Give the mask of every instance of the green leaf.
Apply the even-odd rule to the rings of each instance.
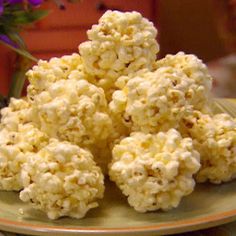
[[[20,55],[21,55],[29,59],[30,60],[37,62],[38,60],[37,58],[33,57],[30,53],[25,50],[21,48],[17,48],[13,47],[10,45],[2,41],[0,41],[0,43],[11,49]]]
[[[11,83],[8,95],[8,100],[12,97],[19,98],[21,97],[23,88],[25,83],[26,77],[26,73],[30,67],[31,65],[31,61],[26,58],[22,56],[18,56],[15,63],[15,69],[11,79]]]
[[[15,42],[21,47],[19,48],[26,48],[26,46],[23,40],[17,32],[8,32],[8,36]]]
[[[48,15],[48,11],[46,10],[36,10],[32,11],[20,11],[14,14],[14,19],[12,19],[15,25],[16,24],[21,25],[30,24],[35,22],[39,20]]]
[[[49,14],[49,11],[47,10],[35,10],[32,12],[28,12],[31,13],[27,16],[30,18],[31,18],[31,22],[34,22],[39,20],[45,17]]]

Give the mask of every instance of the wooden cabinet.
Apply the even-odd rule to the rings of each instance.
[[[79,44],[87,39],[86,33],[87,29],[91,28],[92,24],[96,23],[103,13],[108,9],[124,11],[132,11],[134,10],[139,12],[144,16],[153,21],[155,18],[155,0],[102,0],[83,0],[79,3],[66,3],[66,10],[61,10],[52,2],[45,2],[42,7],[50,11],[49,15],[29,29],[23,32],[22,35],[30,52],[37,58],[48,59],[54,56],[59,56],[72,53],[73,52],[77,52]],[[9,86],[9,79],[12,69],[13,71],[14,58],[14,54],[0,47],[0,92],[6,93]]]

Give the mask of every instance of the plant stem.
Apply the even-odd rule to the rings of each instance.
[[[17,57],[15,68],[15,70],[13,74],[10,89],[8,95],[8,100],[12,97],[18,98],[21,97],[21,96],[25,81],[25,74],[29,68],[31,63],[30,64],[30,60],[23,56],[19,55]]]

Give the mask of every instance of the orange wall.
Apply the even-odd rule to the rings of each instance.
[[[11,75],[12,70],[13,72],[14,64],[14,60],[15,54],[11,50],[0,44],[0,94],[5,94],[6,96],[9,87]]]
[[[125,11],[134,10],[140,11],[143,15],[153,21],[159,29],[159,39],[161,50],[159,57],[163,57],[168,53],[175,53],[179,51],[184,51],[187,53],[193,53],[204,60],[205,62],[224,55],[226,51],[222,42],[218,34],[218,30],[214,18],[215,0],[121,0],[104,0],[106,7],[112,9],[117,9]],[[43,5],[46,8],[51,9],[50,15],[43,20],[36,24],[35,28],[30,29],[22,34],[29,48],[33,55],[39,58],[47,59],[53,56],[59,56],[77,51],[77,45],[86,39],[86,30],[91,27],[91,24],[96,23],[98,19],[104,12],[96,8],[100,0],[85,0],[77,4],[67,4],[67,11],[60,11],[52,2],[48,2]],[[6,93],[8,89],[10,75],[13,69],[14,61],[14,54],[0,45],[0,92]]]

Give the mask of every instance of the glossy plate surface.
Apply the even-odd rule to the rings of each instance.
[[[147,236],[151,235],[170,234],[191,231],[211,227],[236,220],[236,180],[219,186],[208,184],[199,184],[191,195],[183,199],[179,207],[168,212],[156,212],[143,214],[135,212],[132,208],[128,206],[126,199],[120,192],[115,185],[109,182],[107,183],[105,197],[100,203],[100,207],[90,211],[85,218],[80,220],[65,218],[53,221],[49,220],[44,213],[34,210],[31,206],[20,201],[17,193],[0,191],[0,229],[2,230],[33,235],[125,235]],[[19,209],[23,209],[24,215],[20,214]]]

